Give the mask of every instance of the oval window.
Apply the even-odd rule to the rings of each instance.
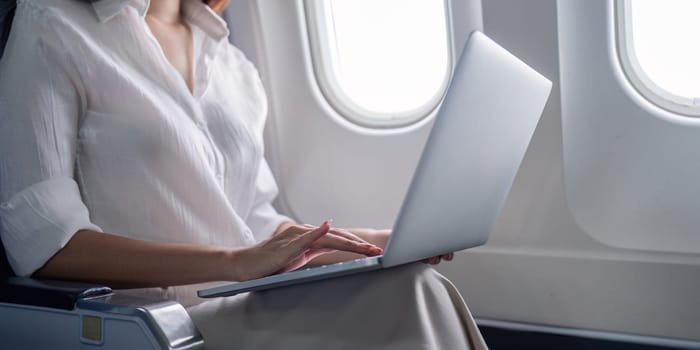
[[[305,4],[315,76],[324,96],[337,112],[354,123],[369,127],[387,128],[409,125],[427,116],[438,104],[445,91],[451,71],[451,45],[447,2],[431,0],[306,0]]]
[[[696,44],[700,30],[700,22],[697,18],[700,11],[700,0],[646,0],[640,1],[622,0],[617,2],[618,42],[618,49],[623,68],[628,78],[639,92],[649,100],[661,107],[672,112],[695,117],[700,116],[700,47]]]

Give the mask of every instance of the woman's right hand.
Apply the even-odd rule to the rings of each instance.
[[[235,264],[238,271],[236,280],[243,281],[263,277],[268,275],[290,271],[300,268],[318,256],[336,251],[344,251],[371,256],[382,255],[382,249],[355,236],[338,230],[331,230],[329,222],[325,221],[318,227],[306,225],[290,225],[281,232],[276,234],[270,238],[255,245],[238,251]]]

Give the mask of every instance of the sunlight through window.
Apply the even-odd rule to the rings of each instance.
[[[367,126],[386,127],[405,125],[416,121],[427,115],[436,106],[445,90],[451,64],[446,5],[442,0],[306,0],[316,75],[324,94],[331,104],[343,115],[356,122]]]
[[[650,99],[665,108],[683,114],[700,115],[700,47],[697,43],[700,32],[700,22],[697,17],[700,13],[700,1],[694,0],[627,0],[621,3],[621,12],[618,18],[621,22],[621,54],[628,65],[627,73],[640,91]]]

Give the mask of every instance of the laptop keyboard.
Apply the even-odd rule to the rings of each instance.
[[[312,270],[323,269],[331,267],[339,267],[343,265],[350,265],[357,264],[363,262],[368,259],[373,259],[378,258],[381,256],[377,256],[375,257],[364,257],[351,260],[348,261],[322,265],[309,267],[301,269],[295,270],[293,271],[300,271],[298,272],[304,271],[304,272]]]

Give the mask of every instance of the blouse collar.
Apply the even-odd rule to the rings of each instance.
[[[221,40],[229,35],[229,31],[226,22],[208,6],[200,0],[183,0],[182,9],[186,20],[199,27],[206,33],[217,41]],[[150,4],[150,0],[98,0],[91,3],[99,20],[103,23],[107,22],[123,10],[128,6],[134,7],[143,18]]]
[[[119,13],[128,5],[133,6],[141,16],[145,16],[147,10],[149,5],[149,0],[98,0],[91,3],[99,20],[103,23],[107,22],[112,19],[115,15]]]

